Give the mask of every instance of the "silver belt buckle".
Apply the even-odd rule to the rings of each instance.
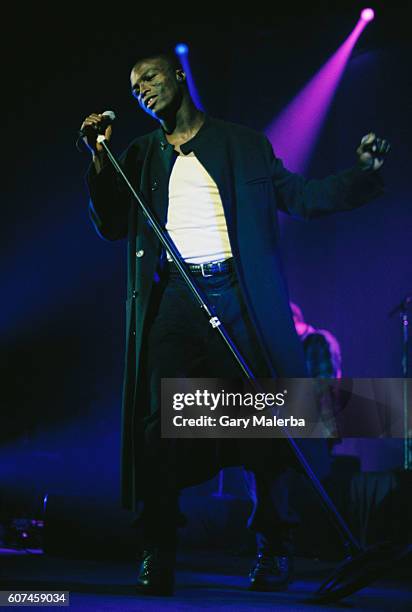
[[[204,265],[204,263],[200,263],[201,272],[203,277],[209,277],[213,276],[213,274],[209,274],[205,273],[204,268],[205,263]]]

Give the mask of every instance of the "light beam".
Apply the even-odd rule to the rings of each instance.
[[[373,17],[373,9],[363,9],[362,16],[349,36],[344,42],[301,91],[265,131],[274,148],[276,155],[284,160],[289,170],[296,172],[304,172],[307,166],[333,98],[351,53],[359,37],[366,26]],[[372,18],[370,12],[364,14],[366,10],[372,12]]]
[[[199,96],[194,80],[189,61],[189,46],[185,43],[178,43],[175,47],[176,54],[179,58],[186,76],[188,87],[192,98],[195,104],[198,109],[203,111],[204,109]]]

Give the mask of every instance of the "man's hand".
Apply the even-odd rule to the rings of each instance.
[[[104,151],[102,145],[97,142],[97,137],[99,133],[98,129],[99,125],[103,120],[104,118],[103,114],[91,113],[83,122],[80,129],[86,133],[86,136],[82,139],[94,157]],[[110,124],[106,129],[104,135],[106,140],[109,141],[112,134],[112,128]]]
[[[358,163],[362,170],[378,170],[383,165],[385,157],[391,148],[388,141],[376,137],[375,133],[369,133],[363,137],[359,146],[356,152],[358,157]]]

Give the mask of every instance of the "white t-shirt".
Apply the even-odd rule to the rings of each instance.
[[[179,154],[172,170],[169,183],[169,202],[166,229],[171,237],[184,260],[191,263],[202,263],[222,260],[232,257],[223,207],[220,195],[216,184],[206,170],[195,156],[194,151],[187,155]]]

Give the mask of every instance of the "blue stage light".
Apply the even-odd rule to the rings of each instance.
[[[184,55],[188,53],[188,45],[184,43],[180,43],[176,45],[175,50],[176,54],[180,55]]]

